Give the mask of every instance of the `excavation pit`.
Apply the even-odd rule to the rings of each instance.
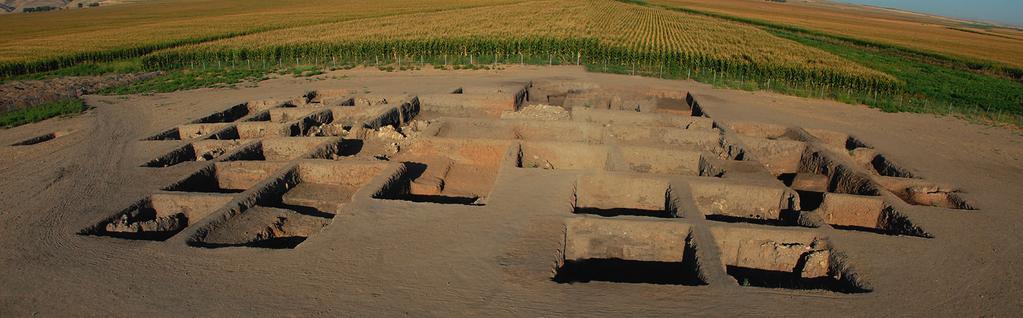
[[[431,163],[411,162],[406,162],[397,184],[386,188],[378,198],[416,202],[425,202],[443,204],[482,205],[481,197],[474,194],[469,195],[452,193],[442,194],[447,186],[446,179],[450,172],[452,163],[444,158],[435,158]]]
[[[630,220],[619,220],[578,217],[566,219],[564,244],[555,274],[552,280],[559,283],[582,283],[596,281],[627,283],[669,284],[678,285],[705,285],[698,268],[695,251],[688,224],[664,221],[659,222]]]
[[[817,209],[823,203],[825,192],[814,191],[800,190],[795,190],[798,194],[800,205],[800,209],[804,211],[811,211]]]
[[[163,241],[173,236],[191,224],[203,218],[223,206],[233,198],[229,195],[211,194],[196,194],[156,193],[136,203],[122,211],[92,227],[83,230],[81,234],[107,236],[127,239]]]
[[[350,106],[354,105],[354,98],[351,96],[355,94],[355,90],[340,88],[342,89],[334,89],[318,90],[307,92],[304,96],[306,102],[312,104],[317,104],[335,106]]]
[[[270,109],[256,116],[251,117],[248,121],[251,122],[262,122],[283,123],[287,123],[301,119],[316,111],[316,108],[306,107],[280,107],[276,108]]]
[[[890,177],[879,177],[878,181],[880,185],[890,191],[908,204],[916,205],[965,210],[976,210],[976,208],[963,197],[959,191],[952,187],[930,183],[919,179]]]
[[[381,106],[377,106],[375,107],[329,107],[333,120],[328,124],[340,126],[346,129],[350,129],[353,127],[363,127],[367,123],[378,117],[383,113],[391,110],[391,107]]]
[[[539,141],[602,143],[603,127],[592,125],[581,125],[568,122],[546,121],[510,120],[486,120],[455,118],[441,118],[432,130],[432,135],[439,137],[454,138],[487,139],[497,139]]]
[[[198,246],[211,248],[230,247],[251,247],[277,249],[286,249],[295,248],[310,236],[318,232],[330,223],[330,219],[321,217],[307,215],[288,209],[260,206],[255,206],[245,210],[242,214],[233,217],[222,226],[209,233]]]
[[[730,222],[742,222],[766,224],[790,224],[788,211],[796,210],[796,194],[783,187],[772,187],[722,182],[700,181],[691,181],[689,185],[694,202],[702,214],[711,220]]]
[[[328,107],[331,119],[315,125],[322,128],[326,124],[350,129],[354,127],[361,127],[371,129],[378,129],[385,126],[390,126],[398,128],[414,119],[420,113],[420,103],[418,97],[403,97],[401,103],[388,104],[385,99],[381,97],[382,102],[378,103],[360,98],[355,98],[355,107]]]
[[[813,129],[807,128],[805,131],[822,142],[835,150],[850,151],[860,148],[868,148],[870,147],[858,139],[845,133],[823,129]]]
[[[912,173],[905,169],[897,165],[886,157],[884,155],[878,154],[870,161],[870,165],[878,175],[889,177],[910,178],[914,177]]]
[[[432,135],[437,137],[452,138],[495,139],[519,139],[518,128],[515,122],[511,121],[485,120],[481,120],[447,117],[437,120],[437,124],[431,124]]]
[[[681,115],[693,116],[693,112],[692,109],[685,100],[681,98],[667,97],[655,97],[656,111],[659,112]]]
[[[662,180],[606,175],[585,175],[579,177],[576,184],[573,202],[574,213],[595,215],[608,217],[628,215],[666,218],[679,217],[678,213],[677,204],[672,196],[669,182]]]
[[[495,118],[499,117],[504,111],[516,111],[516,97],[510,94],[461,93],[458,94],[430,94],[422,96],[422,109],[427,112],[443,117],[456,117]]]
[[[237,104],[223,110],[212,113],[206,117],[192,121],[191,124],[203,124],[226,123],[232,123],[258,112],[267,110],[276,106],[280,103],[274,100],[254,100],[249,102]]]
[[[298,135],[294,132],[298,129],[296,124],[265,122],[240,122],[232,128],[234,130],[233,134],[229,132],[222,133],[214,136],[215,139],[251,139],[269,137],[284,137]]]
[[[611,154],[612,158],[620,154],[621,164],[613,160],[614,166],[613,171],[628,171],[642,173],[696,176],[703,175],[702,170],[704,163],[702,152],[647,147],[617,146],[618,151]]]
[[[271,109],[266,116],[253,117],[267,121],[247,121],[239,122],[233,127],[212,135],[210,139],[249,139],[269,137],[287,137],[310,136],[313,129],[333,121],[332,113],[328,111],[305,108],[306,107],[292,108],[283,107]],[[284,122],[276,122],[275,120],[284,120]],[[302,112],[306,115],[299,116]]]
[[[70,131],[59,131],[50,133],[30,138],[11,144],[11,146],[27,146],[34,145],[47,142],[70,134]]]
[[[740,140],[744,146],[744,150],[754,157],[754,159],[764,165],[771,174],[776,175],[801,172],[802,163],[807,147],[805,142],[785,139],[772,140],[759,137],[740,136]]]
[[[605,110],[640,112],[658,112],[667,114],[692,115],[692,110],[681,94],[674,91],[665,91],[643,92],[602,88],[594,85],[567,83],[549,83],[533,85],[527,89],[531,101],[572,108],[587,108]]]
[[[733,277],[740,286],[791,289],[800,289],[823,290],[842,293],[861,293],[870,291],[847,266],[844,255],[831,249],[827,241],[809,232],[772,230],[748,228],[716,227],[709,228],[721,252],[721,261],[725,265],[727,274]]]
[[[593,83],[572,81],[544,81],[536,83],[531,83],[525,87],[526,95],[529,102],[538,103],[542,103],[550,105],[563,106],[565,98],[570,94],[580,93],[599,88],[599,86]]]
[[[786,173],[778,176],[778,179],[783,182],[787,186],[796,190],[819,192],[826,192],[829,185],[829,179],[827,175],[812,173]]]
[[[525,142],[520,145],[516,166],[520,168],[535,168],[553,170],[604,170],[608,167],[609,155],[607,147],[573,143],[545,142]]]
[[[714,129],[714,121],[708,118],[689,116],[681,116],[662,113],[647,113],[631,111],[604,110],[581,107],[572,108],[572,121],[585,122],[601,125],[623,126],[666,127],[685,129]]]
[[[619,111],[646,112],[650,112],[656,109],[657,99],[650,97],[625,97],[617,95],[607,94],[601,94],[593,92],[585,93],[570,93],[565,96],[563,102],[563,106],[567,108],[573,108],[577,107]]]
[[[192,244],[204,247],[228,247],[232,246],[272,248],[293,248],[329,224],[334,217],[347,203],[351,202],[360,189],[387,167],[388,163],[368,162],[339,162],[328,160],[303,160],[297,165],[268,182],[262,183],[253,206],[243,205],[224,222],[212,226],[208,233]]]
[[[395,159],[405,163],[397,174],[374,198],[446,204],[484,205],[499,171],[500,164],[509,156],[510,142],[494,140],[467,140],[440,138],[423,139],[407,148]]]
[[[874,148],[859,147],[848,152],[852,160],[869,172],[873,174],[886,177],[909,178],[914,178],[913,174],[907,170],[897,165],[885,156],[877,152]]]
[[[827,187],[826,192],[870,196],[880,196],[879,188],[869,176],[859,172],[848,166],[837,163],[829,158],[821,152],[806,152],[800,162],[797,177],[800,177],[800,182],[794,184],[801,187],[806,186],[814,187],[808,190],[819,190],[818,185],[821,180],[819,175],[827,176]]]
[[[142,165],[144,167],[156,167],[160,168],[173,166],[184,162],[195,161],[206,161],[213,160],[241,146],[241,142],[234,140],[200,140],[188,144],[172,151],[148,162]]]
[[[272,173],[283,167],[284,163],[276,162],[257,162],[251,161],[243,162],[217,162],[210,166],[197,172],[163,189],[167,191],[217,193],[240,193],[250,188],[269,177]]]
[[[341,162],[326,160],[304,160],[299,164],[297,172],[299,181],[288,189],[279,199],[275,198],[265,203],[297,210],[314,211],[325,214],[334,215],[346,204],[352,201],[355,194],[366,184],[386,168],[389,164],[381,162]]]
[[[616,143],[629,145],[662,147],[667,146],[680,150],[704,151],[711,153],[722,153],[720,130],[713,129],[686,129],[662,127],[658,128],[620,125],[607,127],[595,124],[563,121],[536,121],[516,119],[496,120],[456,118],[439,118],[429,131],[429,135],[450,138],[491,139],[500,139],[545,142],[574,142],[590,144]]]
[[[223,159],[225,161],[287,161],[299,158],[311,152],[318,147],[337,140],[335,137],[274,137],[272,138],[264,138],[258,142],[252,143],[234,152]]]
[[[802,142],[806,140],[794,129],[785,126],[754,122],[732,122],[729,126],[735,133],[743,136],[757,139],[761,139],[785,141],[795,141]]]
[[[828,193],[823,196],[822,204],[811,213],[820,217],[822,222],[830,225],[836,229],[862,231],[888,235],[903,235],[923,237],[932,237],[927,232],[915,225],[904,215],[877,197],[858,196],[843,194]]]
[[[659,128],[639,126],[612,126],[606,128],[603,139],[608,142],[613,141],[622,144],[633,146],[668,146],[673,149],[684,150],[703,151],[716,154],[723,152],[720,130],[714,129],[692,129],[670,128],[665,127]]]
[[[202,137],[226,129],[232,125],[228,123],[205,123],[203,124],[188,124],[178,126],[144,139],[145,140],[189,140],[198,139]]]

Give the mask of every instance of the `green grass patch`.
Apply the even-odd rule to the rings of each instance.
[[[72,76],[94,76],[112,74],[122,74],[142,72],[144,71],[142,63],[140,58],[134,58],[132,59],[111,61],[105,62],[96,62],[84,63],[45,72],[35,73],[5,78],[2,81],[21,80],[40,80]]]
[[[114,87],[103,90],[99,94],[112,95],[161,93],[209,87],[230,87],[243,81],[265,79],[266,74],[273,72],[267,69],[241,69],[211,68],[213,69],[198,70],[188,69],[168,71],[162,75],[149,79],[135,82],[126,86]]]
[[[75,99],[66,99],[53,102],[50,102],[34,106],[5,113],[0,115],[0,127],[8,128],[41,121],[50,118],[58,116],[77,114],[87,109],[85,105],[81,100]]]
[[[293,67],[290,71],[291,74],[297,77],[308,77],[322,74],[324,73],[320,67],[316,65],[299,65]]]
[[[768,30],[775,35],[832,53],[866,66],[892,75],[904,83],[903,87],[904,93],[877,101],[867,100],[853,100],[866,103],[887,111],[905,111],[970,114],[975,113],[988,113],[995,116],[1003,116],[1008,115],[1023,116],[1023,85],[1010,79],[986,75],[955,68],[932,64],[918,60],[905,58],[901,55],[882,48],[866,48],[839,41],[786,31]]]

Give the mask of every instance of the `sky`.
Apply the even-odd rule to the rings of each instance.
[[[945,16],[975,20],[983,20],[1023,26],[1023,0],[840,0],[844,2],[865,4],[940,15]]]

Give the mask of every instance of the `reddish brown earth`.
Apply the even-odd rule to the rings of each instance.
[[[77,98],[87,94],[95,93],[105,88],[122,85],[135,81],[142,80],[156,76],[157,72],[148,73],[104,75],[100,76],[79,76],[40,80],[13,81],[0,84],[0,113],[2,113],[43,103],[72,98]]]
[[[1023,188],[1023,140],[1018,132],[927,115],[884,113],[863,107],[769,94],[714,89],[694,82],[589,73],[573,67],[514,67],[499,71],[418,71],[395,73],[359,69],[327,74],[342,79],[275,79],[242,89],[207,89],[149,96],[86,96],[91,109],[81,116],[49,120],[0,132],[0,292],[0,316],[241,315],[303,316],[374,315],[454,316],[851,315],[1013,316],[1020,312],[1023,237],[1018,230]]]

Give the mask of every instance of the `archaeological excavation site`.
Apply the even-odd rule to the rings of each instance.
[[[255,88],[203,90],[151,95],[89,97],[93,110],[81,117],[2,132],[4,183],[5,208],[20,212],[5,224],[3,267],[4,287],[21,289],[8,308],[51,306],[86,316],[120,315],[125,310],[163,315],[229,315],[245,312],[275,316],[459,316],[840,315],[901,315],[949,301],[967,313],[1011,304],[1020,279],[1005,264],[1018,262],[1019,234],[1002,210],[1018,205],[1020,167],[994,172],[995,161],[976,161],[974,146],[954,146],[974,132],[934,132],[925,115],[885,114],[844,104],[815,114],[806,105],[823,102],[768,94],[728,91],[687,82],[568,71],[561,74],[524,69],[475,73],[354,71],[348,78],[318,81],[279,78]]]

